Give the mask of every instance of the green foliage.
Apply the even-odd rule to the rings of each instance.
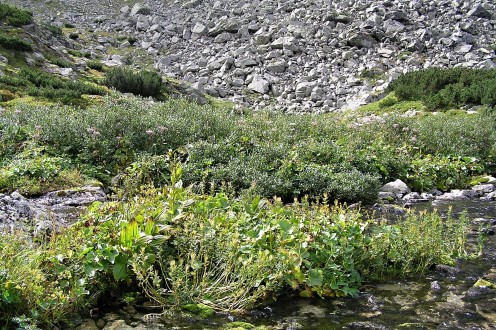
[[[388,91],[395,93],[399,100],[421,100],[429,110],[458,108],[466,104],[475,105],[486,105],[493,108],[496,104],[496,69],[442,68],[430,68],[424,70],[408,73],[401,76],[389,85]]]
[[[58,57],[52,57],[47,60],[52,64],[56,65],[62,68],[67,68],[72,66],[72,64],[68,61],[62,58]]]
[[[0,3],[0,21],[4,21],[9,25],[17,27],[30,24],[32,23],[32,13],[28,11],[4,3]]]
[[[55,189],[66,188],[82,184],[81,176],[73,167],[69,160],[59,157],[50,156],[45,148],[32,145],[28,145],[11,160],[7,162],[4,166],[0,166],[0,191],[11,191],[18,190],[21,194],[30,195],[37,195]]]
[[[373,279],[382,279],[386,276],[401,276],[411,273],[422,273],[426,271],[434,264],[453,264],[456,258],[462,258],[467,256],[466,247],[466,236],[470,226],[470,221],[466,215],[462,215],[459,219],[454,219],[449,213],[447,219],[443,219],[436,213],[425,213],[417,214],[412,212],[407,215],[405,220],[393,225],[385,224],[371,228],[367,242],[367,252],[363,254],[363,268],[361,272],[364,276]]]
[[[16,324],[24,329],[52,328],[59,322],[71,321],[75,313],[86,307],[93,302],[92,295],[98,294],[102,281],[85,273],[80,252],[77,247],[81,245],[82,231],[66,230],[62,236],[55,236],[49,241],[40,245],[29,244],[29,238],[25,237],[20,233],[1,233],[0,238],[0,249],[2,253],[0,260],[0,323],[7,328],[12,328]]]
[[[160,94],[162,86],[162,78],[156,72],[142,71],[138,73],[135,73],[131,70],[123,68],[115,68],[108,71],[106,74],[105,84],[110,87],[114,87],[119,91],[125,93],[131,93],[145,97],[150,96],[157,96]]]
[[[31,43],[27,42],[28,41],[23,40],[16,36],[11,36],[0,32],[0,46],[1,46],[9,50],[26,51],[32,51],[33,49]]]
[[[69,36],[69,38],[75,40],[79,38],[79,34],[77,33],[70,33]]]
[[[104,88],[77,80],[67,80],[53,74],[45,72],[39,70],[22,68],[16,76],[6,76],[0,77],[0,85],[10,89],[14,86],[14,90],[24,92],[29,95],[45,98],[66,104],[82,104],[81,96],[84,94],[95,95],[103,95],[107,93]],[[54,61],[59,65],[70,65],[66,61],[59,59]]]
[[[390,107],[394,105],[398,102],[398,98],[393,94],[395,93],[391,93],[379,101],[378,104],[379,108],[383,108]]]
[[[49,24],[46,24],[45,27],[55,36],[62,36],[63,34],[63,30],[58,26],[53,25]]]
[[[410,188],[411,187],[416,191],[426,191],[435,188],[446,191],[452,188],[465,188],[469,186],[472,178],[473,177],[484,173],[484,168],[478,159],[471,157],[434,157],[430,155],[426,155],[425,157],[413,160],[409,167],[405,178],[403,178]]]
[[[91,61],[87,61],[86,64],[88,68],[99,71],[102,71],[103,67],[103,63],[101,61],[93,60]]]
[[[169,168],[171,175],[171,185],[158,189],[146,190],[127,202],[114,202],[93,207],[84,217],[90,234],[86,243],[104,264],[102,269],[112,274],[116,280],[136,279],[146,295],[162,306],[185,307],[196,311],[198,306],[207,306],[216,310],[240,310],[252,307],[270,296],[276,296],[289,287],[306,297],[317,295],[322,297],[355,295],[363,280],[425,271],[435,263],[452,264],[456,258],[465,256],[466,234],[470,226],[466,218],[456,221],[450,217],[445,222],[436,214],[409,214],[405,221],[393,225],[367,221],[357,212],[327,202],[311,204],[306,200],[285,206],[277,199],[272,203],[255,196],[233,201],[223,194],[211,196],[197,195],[182,187],[180,167],[173,165]],[[106,249],[111,249],[114,263],[109,262],[97,243]]]
[[[429,186],[463,187],[470,176],[491,172],[496,154],[496,128],[491,114],[460,115],[452,116],[442,114],[417,118],[389,117],[381,121],[355,126],[352,122],[333,115],[296,117],[260,112],[240,116],[232,113],[227,109],[202,106],[176,100],[153,104],[133,98],[119,100],[108,98],[100,104],[82,110],[65,107],[22,107],[4,112],[0,120],[0,136],[5,153],[15,153],[20,139],[28,139],[33,135],[42,145],[49,145],[62,151],[85,173],[108,183],[110,177],[127,168],[127,182],[120,182],[117,188],[131,193],[143,185],[158,187],[167,182],[167,159],[170,149],[183,164],[185,185],[194,185],[195,192],[221,191],[238,194],[249,192],[266,197],[280,196],[286,202],[306,195],[315,200],[327,193],[329,201],[373,201],[381,184],[400,178],[424,190]],[[471,156],[478,160],[476,164],[457,162]],[[421,170],[422,176],[415,182],[414,173]],[[474,169],[464,171],[462,167],[476,165]],[[429,166],[429,156],[435,165]],[[445,174],[435,168],[440,165]]]

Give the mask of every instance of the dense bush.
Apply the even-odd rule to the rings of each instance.
[[[466,256],[466,234],[470,224],[465,217],[455,221],[449,217],[445,222],[436,214],[408,215],[405,221],[393,225],[368,221],[358,212],[325,202],[312,205],[306,200],[285,206],[277,199],[272,202],[255,197],[230,199],[223,194],[208,196],[195,194],[181,185],[181,168],[171,163],[168,169],[170,184],[159,189],[144,190],[130,200],[93,204],[78,224],[62,231],[41,245],[28,244],[19,234],[0,234],[0,321],[8,327],[20,322],[45,327],[57,325],[67,327],[72,315],[90,305],[99,294],[125,283],[149,298],[161,307],[191,309],[191,304],[219,311],[246,310],[290,290],[306,297],[316,296],[327,297],[353,295],[357,293],[362,281],[425,271],[435,264],[452,264],[458,258]]]
[[[157,190],[148,191],[126,203],[117,202],[95,207],[86,216],[86,221],[92,223],[94,235],[86,242],[108,267],[103,268],[117,279],[136,278],[147,295],[163,306],[179,306],[190,303],[203,304],[218,310],[247,309],[263,301],[264,297],[277,295],[288,286],[303,296],[318,295],[322,297],[356,294],[362,280],[423,271],[436,263],[451,264],[455,258],[464,256],[468,223],[466,217],[456,222],[448,218],[446,227],[439,216],[409,214],[406,222],[393,225],[381,225],[366,221],[358,212],[327,204],[310,205],[307,200],[285,207],[277,200],[273,203],[254,197],[232,201],[223,194],[212,196],[198,196],[181,187],[180,168],[170,167],[171,185]],[[103,242],[103,246],[115,248],[113,264],[95,247]]]
[[[4,166],[0,166],[0,192],[11,192],[17,189],[21,194],[28,195],[36,195],[56,189],[67,188],[77,186],[83,183],[81,176],[74,168],[70,160],[55,156],[51,156],[45,148],[31,145],[28,145],[11,160],[7,162]]]
[[[77,80],[67,80],[52,74],[38,70],[22,68],[16,76],[6,76],[0,77],[0,86],[4,86],[9,89],[17,91],[22,91],[29,95],[34,96],[41,97],[66,104],[81,104],[81,97],[83,94],[96,95],[103,95],[107,93],[104,88]],[[69,64],[64,61],[58,61],[58,65]]]
[[[45,27],[55,36],[62,36],[63,34],[63,30],[58,26],[53,25],[49,24],[46,24]]]
[[[394,92],[398,100],[421,100],[427,108],[431,110],[457,108],[466,104],[475,105],[486,105],[490,107],[496,106],[496,69],[444,68],[431,68],[427,69],[408,73],[401,76],[390,84],[387,91]]]
[[[147,184],[158,186],[164,183],[163,159],[171,149],[184,164],[184,183],[194,185],[197,192],[223,191],[237,194],[247,190],[266,197],[278,196],[287,201],[306,195],[316,199],[326,193],[331,201],[336,198],[343,201],[374,200],[379,185],[400,177],[421,190],[428,187],[451,188],[464,186],[471,175],[491,173],[496,154],[496,124],[491,115],[473,115],[451,116],[447,114],[417,118],[390,117],[386,120],[357,127],[334,115],[297,117],[260,112],[240,116],[233,114],[227,109],[216,109],[175,100],[154,105],[137,99],[117,100],[109,98],[100,104],[82,110],[64,107],[21,107],[17,110],[5,111],[0,121],[0,131],[3,143],[0,153],[12,154],[20,140],[35,136],[39,142],[60,149],[87,173],[105,181],[134,162],[135,169],[144,168],[142,173],[136,172],[136,186]],[[434,167],[427,168],[429,158],[437,166],[447,169],[445,174],[438,173],[431,183],[426,182],[426,176],[435,175]],[[455,160],[477,158],[477,163],[462,164]],[[420,167],[425,175],[419,177],[417,184],[413,176]],[[476,165],[473,170],[459,172],[463,167]],[[458,170],[447,170],[451,162]]]
[[[5,22],[10,25],[17,27],[24,25],[31,24],[32,22],[32,13],[28,11],[3,3],[0,3],[0,20]]]
[[[162,86],[162,78],[155,72],[143,71],[136,73],[129,69],[121,68],[115,68],[108,71],[106,74],[105,84],[110,87],[114,87],[119,91],[125,93],[131,93],[145,97],[150,96],[157,96],[160,94]]]
[[[24,51],[32,51],[32,45],[28,42],[19,38],[20,37],[6,35],[2,33],[0,33],[0,45],[7,49],[11,50]]]
[[[103,63],[100,61],[93,60],[91,61],[87,61],[86,64],[88,68],[99,71],[102,71],[103,67]]]

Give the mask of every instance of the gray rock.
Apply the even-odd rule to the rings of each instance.
[[[191,32],[198,35],[203,35],[207,33],[208,31],[207,27],[201,23],[199,22],[197,22],[192,29]]]
[[[487,19],[491,19],[493,15],[480,4],[476,4],[467,14],[467,16],[472,17],[477,17]]]
[[[265,65],[267,66],[265,66],[268,71],[276,73],[283,73],[286,69],[287,64],[283,61],[274,61],[276,62],[272,62]]]
[[[266,45],[270,43],[271,39],[270,35],[266,34],[257,34],[259,35],[255,35],[252,39],[252,42],[255,46]]]
[[[396,196],[402,196],[411,192],[411,191],[405,183],[399,179],[395,180],[397,181],[391,182],[390,182],[381,187],[380,191],[383,192],[388,192],[392,193]]]
[[[252,81],[248,86],[249,89],[258,93],[262,94],[266,94],[268,93],[270,89],[270,85],[268,81],[264,79],[261,75],[255,75]]]
[[[480,184],[472,187],[472,191],[473,190],[481,194],[486,193],[490,193],[494,191],[495,191],[495,185],[493,184]]]
[[[348,38],[347,42],[350,46],[354,46],[360,48],[372,48],[376,43],[376,41],[370,34],[362,32],[358,32],[360,33],[354,33]]]
[[[441,200],[466,200],[468,199],[477,197],[477,192],[473,190],[453,190],[450,192],[448,192],[440,196],[437,196],[436,199]]]
[[[101,202],[106,201],[106,196],[101,187],[85,186],[80,188],[63,190],[48,193],[38,198],[32,199],[28,199],[16,192],[9,195],[0,195],[0,229],[5,228],[10,229],[15,228],[27,231],[32,230],[25,224],[31,224],[34,230],[33,234],[37,236],[50,233],[68,225],[78,220],[79,215],[87,206],[96,201]]]
[[[134,16],[139,14],[142,15],[149,15],[151,14],[151,10],[150,9],[143,6],[142,4],[136,3],[132,8],[129,14],[130,16]]]
[[[297,51],[300,49],[299,48],[296,43],[296,39],[293,37],[280,37],[271,43],[271,48],[276,49],[284,49],[293,51]]]

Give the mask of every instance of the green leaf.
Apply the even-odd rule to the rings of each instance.
[[[144,230],[145,234],[150,235],[152,235],[155,231],[154,229],[155,221],[151,219],[148,219],[144,228]]]
[[[308,274],[307,285],[312,287],[313,286],[321,286],[323,282],[323,279],[322,270],[314,269],[310,269],[308,272]]]
[[[288,233],[292,227],[292,225],[289,221],[282,219],[284,220],[279,221],[279,225],[282,231],[285,231],[283,232]]]
[[[128,278],[127,263],[128,260],[127,256],[120,254],[120,255],[116,257],[115,262],[113,269],[113,275],[115,280],[124,280]]]

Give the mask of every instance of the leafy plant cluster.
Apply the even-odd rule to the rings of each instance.
[[[8,75],[0,77],[0,88],[3,88],[33,96],[41,97],[50,100],[67,104],[80,104],[82,94],[94,95],[102,95],[106,94],[106,90],[99,86],[83,82],[79,80],[67,80],[49,73],[34,69],[23,68],[15,75]],[[69,64],[64,61],[57,61],[56,63],[63,66]]]
[[[47,148],[34,145],[27,145],[22,152],[16,154],[14,158],[1,167],[0,163],[0,192],[11,191],[17,190],[24,195],[35,195],[58,188],[67,188],[79,185],[83,182],[81,176],[68,159],[52,155],[46,150]]]
[[[151,96],[154,97],[159,96],[162,88],[162,79],[158,73],[147,71],[141,71],[136,73],[129,69],[123,68],[113,68],[106,73],[105,84],[110,87],[114,87],[119,91],[125,93],[131,93],[145,97]]]
[[[77,224],[40,245],[27,245],[16,235],[0,235],[0,246],[3,252],[0,264],[0,320],[9,324],[14,316],[22,316],[44,325],[67,320],[69,313],[79,311],[105,290],[127,285],[164,307],[205,306],[218,311],[246,310],[291,289],[304,297],[328,297],[353,295],[357,293],[362,281],[425,271],[434,264],[452,264],[456,258],[467,256],[466,235],[470,225],[466,217],[456,220],[449,216],[445,223],[437,214],[408,214],[405,220],[392,225],[368,220],[359,212],[324,200],[312,204],[306,199],[285,206],[278,198],[271,202],[256,196],[232,199],[223,194],[199,195],[184,187],[181,180],[182,170],[174,161],[169,161],[169,184],[157,189],[148,187],[130,200],[94,204]]]
[[[494,172],[495,143],[496,139],[494,119],[491,114],[452,116],[448,114],[418,118],[390,117],[384,120],[360,126],[353,125],[353,120],[332,115],[295,117],[265,112],[252,113],[242,116],[231,113],[229,109],[220,109],[174,100],[156,104],[137,99],[118,99],[108,98],[102,103],[82,110],[58,106],[38,107],[21,106],[5,112],[0,121],[3,145],[0,154],[10,157],[17,152],[18,143],[35,137],[40,145],[49,145],[61,151],[77,165],[83,173],[109,183],[110,178],[130,166],[135,181],[120,182],[130,194],[141,185],[154,185],[158,187],[165,182],[167,153],[172,150],[183,163],[185,184],[194,186],[196,192],[224,191],[237,194],[248,191],[266,197],[278,196],[287,201],[307,195],[315,199],[327,192],[330,200],[353,201],[373,201],[381,184],[399,178],[419,189],[466,187],[471,176]]]
[[[13,36],[0,32],[0,46],[4,47],[5,49],[19,51],[33,51],[32,44],[16,36]]]
[[[30,12],[5,3],[0,3],[0,21],[6,22],[7,24],[15,27],[19,27],[25,25],[32,24],[32,13]]]
[[[428,110],[446,109],[459,108],[466,104],[473,105],[485,105],[492,108],[496,107],[496,69],[449,68],[431,68],[408,73],[401,76],[390,84],[388,91],[393,92],[399,100],[422,101]]]

